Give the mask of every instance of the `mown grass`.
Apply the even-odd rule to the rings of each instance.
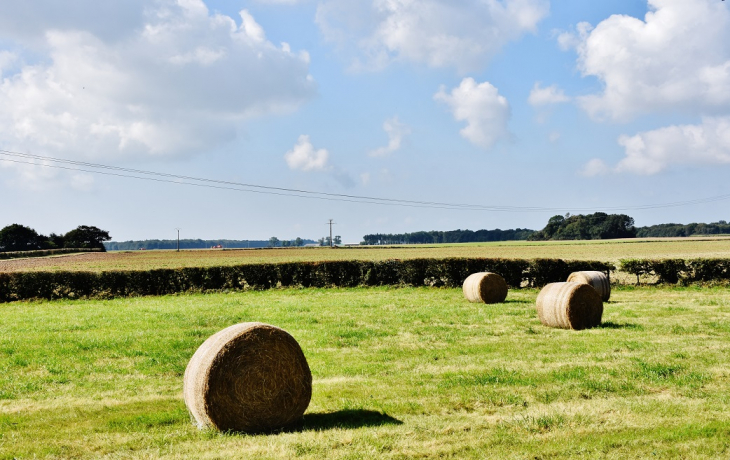
[[[579,332],[544,328],[534,312],[535,290],[511,291],[506,303],[494,305],[468,304],[458,289],[410,288],[299,289],[91,301],[65,301],[4,304],[0,310],[0,459],[53,458],[358,458],[727,458],[730,453],[730,370],[730,288],[615,288],[611,302],[605,304],[603,327]],[[313,399],[300,427],[274,435],[239,435],[199,431],[191,424],[182,399],[182,375],[189,358],[206,337],[229,325],[251,319],[281,326],[298,340],[308,359],[314,378]]]
[[[521,241],[433,245],[415,245],[396,247],[316,248],[293,248],[234,250],[142,251],[124,251],[96,254],[79,254],[53,257],[0,261],[0,272],[25,271],[71,271],[146,270],[162,268],[202,267],[262,263],[295,262],[312,262],[328,260],[372,260],[462,257],[508,258],[512,259],[557,258],[568,260],[596,260],[615,263],[621,258],[730,258],[730,237],[702,238],[627,239],[621,240],[529,242]]]

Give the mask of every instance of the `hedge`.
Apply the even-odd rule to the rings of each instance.
[[[680,282],[684,284],[699,282],[730,281],[730,259],[663,259],[659,260],[651,259],[622,259],[620,263],[621,270],[637,276],[637,284],[639,284],[641,276],[651,276],[656,277],[658,283],[668,283],[675,284]]]
[[[26,251],[18,251],[0,252],[0,260],[5,259],[25,258],[38,257],[43,257],[62,254],[66,254],[88,252],[102,252],[102,250],[97,248],[92,249],[86,248],[64,248],[60,249],[50,249]]]
[[[239,265],[235,266],[168,269],[159,269],[143,271],[69,272],[26,272],[0,273],[0,302],[33,299],[86,298],[103,298],[170,294],[184,292],[198,292],[247,289],[265,289],[280,286],[323,287],[337,287],[393,285],[459,287],[470,273],[489,271],[501,274],[511,288],[527,286],[536,287],[552,282],[564,281],[572,271],[596,270],[608,273],[616,268],[610,264],[594,261],[565,261],[557,259],[537,259],[533,260],[470,258],[451,258],[446,259],[421,259],[374,261],[337,261]]]

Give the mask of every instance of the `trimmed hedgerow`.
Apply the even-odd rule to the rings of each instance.
[[[654,259],[625,259],[620,261],[620,270],[635,275],[639,284],[641,276],[648,276],[655,277],[658,283],[664,283],[675,284],[680,282],[685,284],[697,282],[730,281],[730,259]]]
[[[512,259],[451,258],[447,259],[422,259],[371,261],[341,261],[307,262],[171,269],[159,269],[144,271],[70,272],[25,272],[0,274],[0,302],[38,298],[47,299],[70,298],[96,298],[161,295],[185,292],[197,292],[246,289],[267,289],[279,286],[323,287],[339,287],[389,285],[432,286],[459,287],[470,273],[489,271],[502,275],[510,287],[539,286],[552,282],[565,280],[571,271],[596,270],[608,273],[615,268],[610,264],[593,261],[567,261],[547,259],[528,260]]]

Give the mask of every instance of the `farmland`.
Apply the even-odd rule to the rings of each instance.
[[[592,241],[504,242],[443,245],[421,245],[390,247],[314,248],[287,248],[265,249],[165,251],[144,251],[77,254],[43,258],[4,260],[0,261],[0,272],[29,271],[91,271],[114,270],[144,270],[162,268],[225,266],[244,264],[334,260],[370,260],[465,257],[506,258],[559,258],[567,260],[597,260],[616,263],[621,258],[695,258],[730,257],[730,236],[707,238],[635,239]]]
[[[730,452],[730,380],[726,364],[730,356],[730,292],[727,288],[671,287],[618,287],[605,307],[602,327],[581,332],[544,328],[535,317],[536,290],[511,291],[505,304],[468,304],[459,289],[383,288],[291,289],[90,301],[21,302],[2,305],[0,319],[0,458],[335,458],[726,458]],[[206,337],[231,324],[253,320],[275,324],[289,331],[301,344],[313,373],[313,398],[301,426],[292,431],[271,435],[218,434],[193,428],[182,399],[182,374],[189,358]]]

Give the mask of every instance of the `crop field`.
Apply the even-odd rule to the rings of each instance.
[[[143,270],[147,269],[237,265],[241,264],[335,260],[372,260],[461,257],[514,258],[528,259],[539,258],[561,258],[565,260],[596,260],[614,263],[623,258],[730,258],[730,237],[703,238],[634,239],[593,241],[505,242],[440,245],[421,245],[390,247],[315,248],[298,248],[219,250],[149,251],[90,253],[28,259],[0,260],[0,272],[27,271],[92,271],[115,270]]]
[[[408,288],[289,289],[90,301],[14,302],[0,307],[0,459],[78,459],[299,458],[303,459],[510,458],[520,459],[577,458],[729,458],[730,446],[730,289],[721,287],[616,287],[609,302],[604,305],[603,326],[579,332],[542,327],[535,314],[536,289],[512,290],[504,304],[468,304],[460,289]],[[267,435],[224,434],[197,430],[191,423],[182,398],[182,376],[189,358],[206,338],[225,327],[243,321],[260,321],[284,328],[299,341],[313,373],[313,397],[302,423],[288,431]]]

